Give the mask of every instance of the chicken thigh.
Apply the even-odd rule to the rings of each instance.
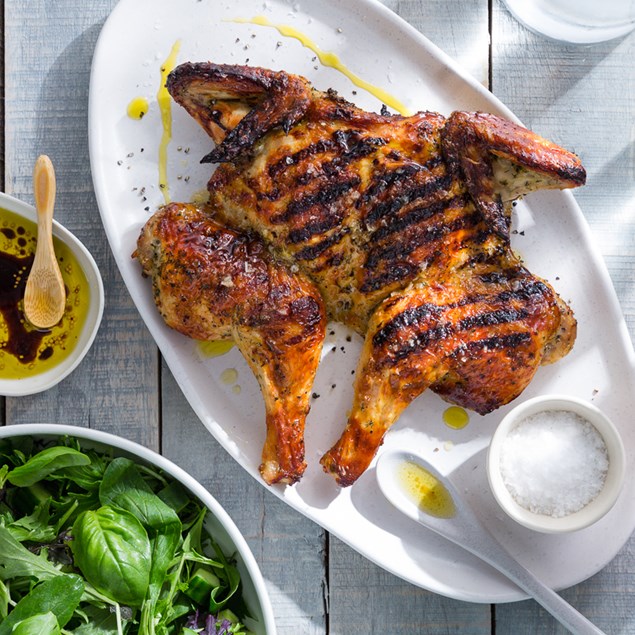
[[[234,340],[259,381],[266,407],[266,436],[260,469],[263,479],[269,484],[278,482],[293,483],[300,478],[306,467],[304,456],[304,426],[309,407],[311,386],[319,361],[326,323],[322,300],[314,286],[301,275],[292,275],[275,261],[256,237],[235,232],[215,223],[207,212],[193,205],[172,202],[154,214],[142,230],[134,256],[140,261],[143,274],[152,278],[154,299],[165,322],[180,333],[201,341]]]

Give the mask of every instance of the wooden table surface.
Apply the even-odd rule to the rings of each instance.
[[[246,537],[268,583],[280,635],[319,634],[343,635],[444,633],[515,635],[565,632],[549,615],[531,600],[494,606],[451,600],[413,586],[380,569],[276,498],[246,473],[217,445],[191,410],[162,360],[118,273],[97,210],[89,164],[87,133],[87,107],[91,62],[96,40],[116,0],[4,0],[3,48],[4,84],[3,188],[8,193],[32,202],[31,171],[36,155],[46,152],[56,165],[58,188],[56,217],[84,242],[100,266],[106,290],[105,314],[96,342],[79,369],[55,388],[33,397],[1,399],[1,424],[51,421],[87,426],[118,434],[163,453],[201,481],[224,505]],[[635,35],[591,46],[561,44],[533,34],[514,21],[499,0],[386,0],[387,5],[448,53],[513,110],[526,125],[579,154],[588,171],[588,185],[575,193],[608,267],[632,337],[635,333]],[[612,634],[635,633],[635,538],[631,538],[614,560],[590,579],[561,594],[605,631]]]

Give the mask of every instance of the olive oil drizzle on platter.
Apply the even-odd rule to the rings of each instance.
[[[169,191],[167,168],[167,156],[168,146],[171,140],[172,136],[171,97],[166,87],[167,77],[176,65],[176,61],[182,41],[178,40],[174,44],[167,58],[161,67],[161,78],[160,85],[157,95],[157,101],[160,111],[163,131],[159,147],[158,168],[159,166],[159,187],[163,194],[165,205],[171,202]]]
[[[49,329],[38,329],[29,324],[23,313],[23,300],[27,277],[33,262],[37,236],[37,226],[34,222],[7,210],[0,209],[0,379],[17,379],[45,372],[62,361],[73,351],[87,317],[90,304],[89,286],[85,275],[70,249],[54,236],[55,249],[66,288],[66,304],[63,318],[59,324]]]
[[[365,80],[350,70],[334,52],[321,49],[314,41],[293,26],[276,24],[264,16],[255,16],[251,19],[237,18],[230,20],[237,23],[253,24],[259,26],[275,28],[282,36],[298,40],[302,45],[315,53],[322,66],[333,68],[343,74],[356,86],[375,96],[387,106],[395,110],[404,116],[410,114],[409,109],[399,100],[380,87]]]
[[[203,357],[210,358],[221,356],[227,353],[234,347],[235,343],[231,340],[215,340],[213,341],[202,341],[198,342],[198,349]]]

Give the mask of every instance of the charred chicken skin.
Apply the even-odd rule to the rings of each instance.
[[[491,114],[456,112],[447,117],[425,111],[409,117],[365,112],[331,92],[316,91],[303,77],[251,67],[186,63],[173,70],[166,84],[173,98],[195,118],[217,144],[203,160],[219,164],[208,184],[210,206],[215,222],[236,232],[255,232],[287,270],[322,297],[327,317],[347,324],[366,338],[356,375],[354,403],[341,439],[322,457],[323,467],[343,486],[352,484],[369,465],[389,428],[412,400],[429,388],[451,402],[485,414],[516,398],[531,380],[539,365],[558,360],[570,350],[575,338],[576,323],[572,312],[547,283],[528,272],[510,248],[511,201],[537,188],[572,188],[585,183],[585,172],[576,156],[518,125]],[[287,391],[304,390],[313,380],[314,365],[298,368]],[[320,346],[317,336],[307,346]],[[288,319],[279,329],[290,328]]]

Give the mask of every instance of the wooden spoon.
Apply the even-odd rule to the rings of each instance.
[[[34,195],[38,221],[38,233],[36,251],[33,264],[26,284],[24,300],[24,312],[27,319],[34,327],[44,329],[53,327],[60,321],[64,313],[66,297],[65,286],[54,251],[52,235],[52,221],[56,190],[56,182],[53,166],[48,156],[42,154],[35,163],[33,174]]]

